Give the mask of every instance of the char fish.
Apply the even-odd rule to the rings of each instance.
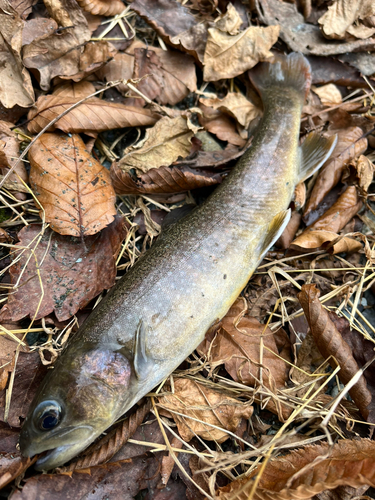
[[[105,297],[85,322],[46,377],[32,403],[20,435],[20,447],[23,455],[30,456],[49,451],[35,463],[38,470],[46,470],[62,465],[78,454],[138,401],[171,373],[199,344],[212,324],[223,317],[247,283],[262,257],[278,238],[288,223],[290,216],[289,206],[296,184],[313,174],[330,155],[335,145],[335,138],[326,139],[311,133],[299,148],[299,137],[301,110],[310,87],[311,75],[309,63],[301,54],[292,53],[287,56],[276,56],[274,63],[260,63],[249,75],[262,99],[264,115],[250,147],[239,160],[228,177],[204,203],[178,222],[168,227],[153,246]]]

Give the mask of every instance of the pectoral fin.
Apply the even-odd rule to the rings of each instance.
[[[260,261],[268,250],[278,239],[281,235],[288,223],[290,219],[291,215],[291,209],[287,209],[279,212],[272,220],[268,228],[268,231],[266,237],[263,242],[260,251]]]
[[[135,373],[138,379],[143,378],[149,371],[151,367],[150,359],[147,354],[146,349],[148,329],[142,320],[140,320],[137,329],[135,337],[134,356],[133,360]]]
[[[328,138],[323,137],[312,131],[307,137],[300,148],[301,154],[301,164],[298,183],[305,180],[316,172],[330,156],[337,142],[337,136],[333,136]]]

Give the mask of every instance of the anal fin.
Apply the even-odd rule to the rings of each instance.
[[[312,132],[307,136],[300,149],[301,153],[301,164],[298,183],[305,180],[316,172],[330,156],[337,142],[337,135],[328,138],[322,137],[318,133]]]
[[[260,251],[260,261],[264,255],[268,250],[276,242],[283,232],[285,228],[289,222],[291,215],[291,209],[287,209],[279,212],[280,213],[276,214],[269,225],[266,237],[263,241]]]

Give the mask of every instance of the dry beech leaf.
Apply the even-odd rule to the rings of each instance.
[[[117,128],[145,126],[153,125],[158,120],[159,115],[150,110],[132,106],[127,106],[120,103],[113,103],[94,97],[83,103],[58,120],[54,126],[48,130],[52,131],[56,128],[68,133],[85,133],[89,135],[96,134],[105,130],[109,130]],[[28,126],[28,130],[32,133],[37,134],[51,121],[61,114],[74,104],[80,101],[83,97],[62,96],[58,94],[51,94],[53,95],[41,96],[36,103],[36,109],[33,109],[29,112],[28,119],[31,120]]]
[[[110,179],[110,175],[106,168],[97,161],[88,153],[80,136],[74,135],[43,134],[31,147],[29,153],[29,160],[31,165],[30,176],[30,184],[44,211],[45,220],[50,223],[51,228],[58,233],[80,237],[92,235],[96,233],[112,222],[116,213],[115,205],[115,194]]]
[[[267,60],[273,56],[269,49],[276,43],[279,33],[279,26],[260,27],[256,26],[251,26],[244,31],[236,35],[231,35],[216,28],[209,28],[207,43],[204,56],[204,81],[215,81],[226,78],[233,78],[243,73],[254,66],[260,61]]]
[[[83,10],[93,15],[106,16],[114,16],[120,14],[125,10],[125,4],[120,0],[77,0],[77,2]]]
[[[355,182],[359,187],[359,188],[365,192],[367,192],[370,185],[372,183],[375,169],[375,165],[364,155],[360,155],[357,159],[351,162],[345,169],[342,178],[342,182],[353,183]]]
[[[250,404],[242,402],[226,395],[226,394],[190,379],[180,378],[174,380],[174,392],[166,394],[159,398],[158,405],[164,410],[171,410],[170,414],[176,422],[180,436],[186,441],[189,441],[196,435],[211,441],[223,442],[230,437],[224,430],[235,432],[241,422],[242,418],[248,419],[252,416],[253,408]],[[177,415],[174,411],[186,416]],[[220,429],[210,426],[212,425],[220,427]]]
[[[359,52],[374,51],[375,47],[375,39],[371,38],[366,40],[356,40],[338,43],[336,40],[328,40],[323,37],[319,26],[311,23],[306,23],[303,15],[299,12],[296,4],[277,0],[255,0],[256,7],[260,22],[266,25],[280,25],[280,37],[288,46],[290,50],[307,54],[325,56],[332,55],[345,54],[353,52]]]
[[[341,237],[335,232],[323,230],[316,230],[318,231],[305,232],[294,240],[290,245],[291,249],[308,253],[314,250],[322,249],[326,250],[333,255],[340,253],[351,253],[359,251],[362,247],[361,243],[349,237]]]
[[[173,0],[134,0],[130,7],[138,14],[169,44],[194,56],[199,62],[203,62],[204,53],[207,37],[207,28],[206,23],[198,23],[190,9]]]
[[[202,98],[199,100],[204,106],[213,108],[213,109],[221,111],[229,115],[237,120],[239,124],[247,129],[252,121],[261,115],[261,110],[246,98],[243,94],[236,92],[229,92],[224,99],[212,98]]]
[[[320,293],[315,284],[303,285],[302,290],[298,296],[300,302],[303,309],[311,331],[319,350],[324,358],[329,360],[330,365],[335,369],[339,364],[340,368],[338,375],[343,384],[347,384],[356,374],[360,368],[353,356],[352,349],[343,338],[332,321],[328,312],[322,305],[319,300]],[[365,377],[362,375],[358,382],[352,388],[349,393],[364,418],[369,422],[375,423],[375,400],[369,390]]]
[[[238,299],[220,323],[218,332],[210,332],[206,335],[206,339],[198,346],[198,353],[207,356],[212,369],[219,365],[224,364],[227,371],[234,380],[253,387],[260,387],[265,386],[269,391],[270,396],[277,393],[277,389],[284,388],[288,376],[289,366],[286,361],[290,361],[290,345],[286,333],[281,329],[274,333],[256,319],[245,315],[247,307],[243,305],[245,301]],[[290,414],[288,407],[279,409],[276,396],[267,406],[271,411],[280,410],[282,419]],[[263,343],[263,358],[261,359],[261,347]],[[259,367],[263,368],[262,373]]]
[[[199,123],[209,132],[217,136],[221,140],[242,148],[246,145],[246,139],[242,137],[238,132],[235,121],[230,117],[222,112],[206,106],[200,102],[199,108],[203,111],[203,115],[198,115]]]
[[[355,158],[366,151],[367,147],[367,138],[362,138],[363,134],[362,128],[357,127],[352,127],[338,133],[338,140],[335,148],[331,156],[320,170],[304,212],[304,217],[318,206],[329,192],[339,181],[344,168],[349,163]]]
[[[21,55],[22,45],[22,33],[25,23],[7,0],[1,0],[0,5],[0,23],[1,27],[0,42],[0,51],[2,63],[0,69],[0,100],[5,108],[11,108],[17,105],[27,108],[33,104],[34,100],[34,92],[30,76],[22,63]]]
[[[0,171],[2,175],[5,175],[16,163],[19,156],[19,142],[15,134],[11,130],[6,122],[0,121]],[[7,179],[6,184],[7,189],[18,192],[14,195],[21,200],[27,199],[23,191],[26,189],[22,183],[22,179],[26,184],[28,180],[28,176],[23,162],[19,162]]]
[[[167,104],[174,105],[186,97],[188,93],[196,91],[196,74],[194,60],[190,55],[175,51],[159,49],[153,47],[152,50],[145,48],[134,48],[134,66],[133,79],[142,79],[137,86],[137,89],[150,99],[154,100],[163,105]],[[144,99],[135,99],[134,104],[145,105]]]
[[[86,253],[80,240],[63,236],[49,230],[45,232],[41,240],[35,247],[35,256],[39,264],[39,271],[44,293],[40,305],[41,285],[36,269],[35,259],[30,257],[30,252],[24,252],[19,261],[12,265],[10,272],[12,285],[18,283],[16,290],[9,294],[8,301],[1,311],[0,316],[1,320],[17,320],[28,316],[40,319],[54,312],[59,321],[68,319],[87,304],[104,289],[109,289],[114,285],[116,273],[115,260],[127,231],[122,217],[116,216],[116,220],[99,234],[85,238]],[[41,229],[41,225],[31,224],[21,230],[18,235],[20,240],[19,246],[24,247],[29,245],[34,246]]]
[[[326,443],[315,445],[310,445],[269,461],[261,474],[253,500],[298,500],[309,499],[325,490],[331,490],[339,486],[346,485],[356,488],[362,485],[375,486],[375,442],[367,439],[357,440],[340,440],[331,447]],[[235,481],[224,487],[218,489],[217,500],[247,500],[254,485],[252,478],[259,474],[259,465],[248,477]]]
[[[183,166],[179,167],[175,166],[154,168],[143,174],[138,177],[134,177],[131,173],[125,172],[119,167],[117,163],[113,163],[110,170],[112,183],[116,193],[121,195],[130,194],[147,194],[174,193],[187,191],[220,183],[223,178],[223,174],[212,169],[194,168],[187,166]]]
[[[117,162],[117,166],[126,173],[134,168],[137,174],[145,173],[152,169],[170,165],[180,157],[184,158],[190,153],[193,134],[188,125],[186,118],[178,115],[176,118],[163,117],[151,128],[147,130],[145,138],[135,146],[131,146],[125,150],[124,156]]]
[[[313,88],[313,92],[318,95],[322,104],[325,105],[331,105],[340,104],[342,101],[342,96],[340,91],[337,86],[332,83],[330,83],[317,88]]]
[[[365,19],[375,15],[375,6],[373,0],[337,0],[331,5],[330,5],[325,13],[318,21],[321,27],[323,33],[327,38],[340,39],[344,39],[346,36],[346,32],[355,36],[361,26],[351,26],[358,20],[365,20]],[[375,28],[366,28],[364,25],[362,29],[366,32],[367,36],[356,36],[359,38],[367,38],[371,36],[375,33]]]

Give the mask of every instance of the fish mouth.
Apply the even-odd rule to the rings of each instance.
[[[62,463],[62,455],[65,456],[66,454],[65,452],[72,448],[72,445],[66,445],[62,446],[48,450],[35,462],[34,467],[37,470],[42,471],[49,470],[56,467],[62,464],[69,460],[64,458]],[[58,465],[54,465],[54,464],[58,462]]]

